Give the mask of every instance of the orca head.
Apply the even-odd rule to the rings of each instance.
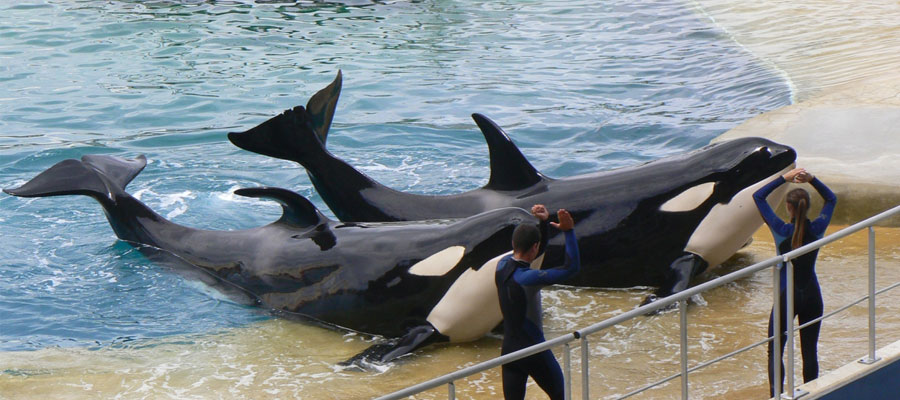
[[[717,203],[728,203],[735,194],[748,187],[781,171],[795,162],[796,152],[791,147],[777,143],[767,139],[756,137],[749,137],[714,144],[709,147],[710,158],[703,161],[713,168],[711,178],[715,183],[714,194]]]
[[[666,200],[660,207],[661,212],[682,212],[694,210],[704,204],[710,206],[729,203],[736,194],[749,187],[782,171],[794,163],[797,153],[791,148],[763,138],[750,137],[712,144],[686,155],[688,163],[683,166],[691,169],[695,180],[689,186],[681,188],[679,194]]]

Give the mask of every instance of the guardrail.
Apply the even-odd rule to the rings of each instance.
[[[780,284],[780,269],[783,263],[787,269],[787,315],[793,315],[794,304],[793,267],[791,260],[864,229],[868,228],[869,273],[867,295],[801,326],[794,327],[793,318],[788,318],[784,331],[793,332],[832,316],[868,299],[869,316],[868,331],[868,356],[859,362],[870,364],[878,360],[875,351],[875,297],[900,285],[900,281],[877,292],[875,288],[875,233],[873,227],[878,222],[900,214],[900,205],[891,209],[789,252],[752,265],[735,272],[687,289],[678,293],[579,330],[509,354],[477,364],[378,398],[382,400],[401,399],[443,385],[448,385],[448,399],[455,399],[455,381],[545,350],[563,346],[563,367],[565,386],[565,399],[571,399],[571,342],[580,339],[582,367],[582,399],[588,399],[590,386],[588,336],[637,317],[643,316],[678,303],[680,318],[681,365],[680,372],[621,396],[620,399],[630,397],[680,377],[682,398],[688,399],[688,381],[689,373],[713,364],[774,340],[774,376],[780,376],[781,347],[779,334],[690,368],[688,364],[687,329],[687,300],[693,296],[756,273],[773,266],[773,304],[779,304]],[[793,369],[794,363],[793,334],[787,336],[787,390],[782,395],[782,399],[795,399],[807,393],[796,390]],[[779,307],[774,307],[773,332],[781,332],[779,313]],[[775,379],[775,393],[782,392],[781,381]]]

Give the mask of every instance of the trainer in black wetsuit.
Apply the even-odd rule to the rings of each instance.
[[[801,168],[797,168],[774,180],[757,191],[753,197],[762,216],[775,238],[778,254],[784,254],[796,248],[822,238],[829,223],[836,203],[836,196],[820,181]],[[800,325],[823,316],[823,301],[815,270],[815,262],[818,249],[792,260],[794,275],[794,312]],[[792,217],[791,223],[786,223],[777,217],[765,198],[777,188],[788,181],[803,183],[810,182],[826,203],[815,221],[810,221],[806,216],[809,205],[809,195],[804,189],[793,189],[786,197],[788,209]],[[818,377],[817,344],[821,323],[818,322],[800,330],[800,343],[803,362],[803,374],[804,382],[808,382]],[[780,282],[781,349],[783,354],[786,338],[784,330],[786,326],[786,268],[782,268]],[[768,373],[770,388],[770,395],[774,397],[773,356],[774,343],[770,341],[768,345]],[[769,319],[768,336],[773,337],[774,306]],[[799,214],[802,226],[799,232],[795,229]],[[784,382],[784,365],[782,360],[780,381]]]
[[[566,210],[558,210],[559,223],[550,223],[556,228],[564,232],[565,238],[566,262],[564,266],[552,269],[532,270],[529,265],[539,254],[546,238],[535,225],[519,225],[513,233],[513,254],[503,257],[498,263],[495,277],[504,323],[503,355],[540,343],[545,340],[542,329],[540,288],[561,282],[577,273],[580,268],[580,258],[571,215]],[[526,382],[529,375],[553,399],[564,399],[563,375],[558,363],[549,349],[502,366],[503,391],[505,399],[524,399]],[[542,220],[543,228],[549,215],[544,205],[537,205],[532,208],[532,213]]]

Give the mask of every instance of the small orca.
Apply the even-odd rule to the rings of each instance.
[[[237,189],[238,195],[277,201],[284,211],[279,220],[259,228],[231,231],[215,231],[190,228],[168,221],[124,190],[146,165],[145,156],[129,159],[106,155],[87,155],[80,158],[61,161],[18,188],[3,189],[8,194],[23,197],[88,195],[100,203],[115,234],[153,259],[168,262],[176,268],[219,289],[243,302],[271,310],[277,315],[313,321],[323,325],[394,338],[386,344],[375,346],[363,355],[367,361],[388,361],[431,342],[476,340],[498,325],[501,319],[497,291],[492,278],[498,259],[510,249],[513,228],[522,223],[538,223],[537,219],[524,209],[511,207],[491,210],[467,218],[394,223],[344,223],[328,219],[305,197],[283,188],[267,187]]]
[[[229,140],[238,147],[264,155],[297,162],[304,167],[319,194],[338,218],[345,221],[409,221],[439,218],[459,218],[502,207],[528,207],[539,202],[552,209],[567,208],[575,218],[582,258],[582,271],[566,283],[577,286],[612,287],[657,286],[657,290],[647,301],[666,296],[686,288],[690,280],[711,265],[718,265],[739,250],[763,223],[746,190],[791,167],[797,155],[792,148],[763,138],[751,137],[712,144],[688,153],[667,157],[635,166],[562,178],[549,178],[535,169],[503,130],[485,115],[472,114],[488,145],[490,158],[490,178],[484,187],[457,194],[436,196],[405,193],[380,184],[329,152],[325,144],[342,85],[340,70],[334,81],[311,97],[306,107],[296,106],[246,131],[228,133]],[[547,251],[549,265],[558,265],[563,255],[563,236],[552,230],[553,237]]]

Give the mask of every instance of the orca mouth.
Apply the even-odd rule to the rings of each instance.
[[[791,147],[783,145],[768,146],[767,149],[770,155],[769,159],[772,164],[777,167],[770,173],[774,173],[781,170],[795,162],[796,158],[796,151]]]
[[[752,184],[768,177],[780,171],[794,163],[796,156],[795,150],[791,147],[771,142],[768,144],[757,148],[740,162],[732,171],[739,176],[745,176],[754,182],[748,182]]]

